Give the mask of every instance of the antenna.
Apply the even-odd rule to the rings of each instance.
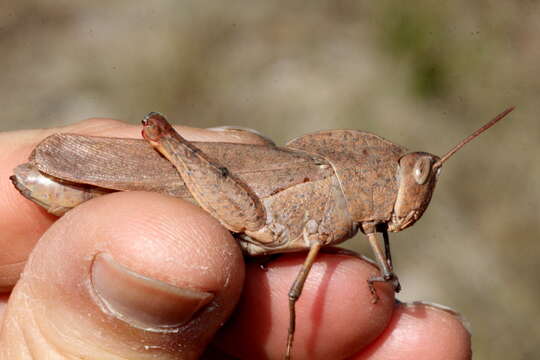
[[[505,110],[490,121],[463,140],[449,151],[436,162],[433,164],[432,168],[436,169],[442,166],[444,162],[445,162],[455,153],[468,143],[501,120],[512,111],[516,108],[514,106]]]

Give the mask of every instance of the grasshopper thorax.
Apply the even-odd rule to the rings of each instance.
[[[422,215],[429,204],[441,168],[432,166],[437,163],[440,157],[424,152],[413,152],[404,155],[399,160],[397,170],[398,188],[398,192],[391,219],[388,225],[388,230],[395,232],[400,231],[414,224]]]

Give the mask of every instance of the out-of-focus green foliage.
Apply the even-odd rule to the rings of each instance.
[[[409,61],[411,68],[411,88],[421,98],[443,97],[447,92],[446,88],[449,75],[444,54],[449,44],[442,41],[437,46],[433,46],[433,42],[444,39],[444,20],[430,12],[422,12],[404,3],[396,8],[394,4],[385,9],[382,26],[379,30],[385,50],[398,61]]]

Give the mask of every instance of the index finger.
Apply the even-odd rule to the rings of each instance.
[[[140,127],[109,119],[90,119],[63,128],[17,131],[0,134],[0,226],[2,233],[0,240],[0,292],[9,290],[16,282],[28,256],[34,245],[39,238],[56,219],[39,206],[21,196],[8,179],[13,173],[13,169],[18,165],[26,162],[33,148],[46,137],[55,133],[75,133],[85,135],[131,138],[140,138]],[[194,141],[207,141],[267,144],[268,140],[261,136],[245,130],[229,129],[217,129],[211,130],[183,127],[179,126],[177,130],[187,138]]]

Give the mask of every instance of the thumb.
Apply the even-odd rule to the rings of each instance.
[[[235,306],[243,284],[244,270],[240,249],[231,236],[219,223],[200,209],[186,202],[151,193],[133,192],[113,194],[87,202],[67,214],[53,225],[42,237],[30,257],[24,271],[9,300],[0,333],[0,359],[24,358],[39,354],[38,358],[133,359],[196,359]]]

